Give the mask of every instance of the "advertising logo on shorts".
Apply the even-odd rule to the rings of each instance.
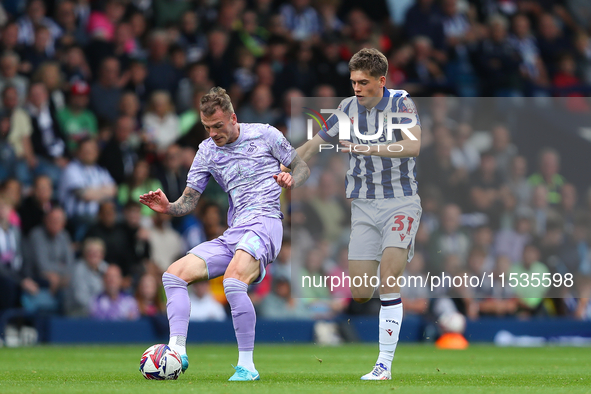
[[[416,113],[409,111],[392,112],[378,111],[377,130],[372,134],[364,134],[359,129],[359,116],[349,117],[346,113],[339,109],[321,109],[318,111],[308,107],[304,107],[304,113],[310,117],[307,121],[307,140],[313,139],[313,128],[315,123],[322,129],[329,130],[330,128],[327,121],[332,115],[336,116],[338,124],[338,140],[351,140],[352,134],[362,142],[360,143],[380,142],[393,141],[393,134],[395,130],[401,130],[410,140],[418,140],[409,130],[418,124],[417,120]],[[331,120],[331,128],[334,124],[334,120]],[[326,118],[321,114],[329,114]]]

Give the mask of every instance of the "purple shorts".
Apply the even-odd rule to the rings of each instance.
[[[261,216],[241,225],[229,228],[219,237],[213,240],[199,244],[188,252],[204,260],[208,271],[208,280],[223,275],[235,253],[239,249],[247,252],[260,262],[260,276],[252,283],[261,283],[266,273],[266,266],[275,260],[281,248],[283,233],[283,227],[280,219]]]

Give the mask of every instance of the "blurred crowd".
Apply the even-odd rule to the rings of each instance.
[[[206,136],[199,119],[199,100],[212,86],[223,86],[230,94],[240,122],[271,123],[289,136],[296,135],[291,108],[292,98],[350,96],[348,59],[363,47],[379,48],[390,60],[386,87],[407,89],[414,97],[520,96],[585,97],[591,83],[591,2],[574,0],[369,0],[191,0],[4,0],[0,9],[0,312],[17,307],[27,311],[111,319],[133,319],[165,313],[160,274],[191,247],[224,233],[227,197],[212,181],[192,215],[175,219],[155,213],[137,202],[139,194],[161,188],[172,202],[183,193],[188,170],[199,145]],[[511,141],[514,131],[501,124],[484,131],[489,144],[476,143],[471,125],[450,118],[443,104],[420,113],[425,131],[419,165],[419,190],[423,203],[423,215],[409,272],[545,271],[591,273],[589,243],[590,193],[576,188],[560,172],[560,154],[550,149],[540,152],[539,163],[528,163]],[[264,282],[250,291],[260,315],[272,318],[333,318],[345,313],[375,313],[375,307],[350,304],[348,289],[308,289],[300,295],[290,289],[291,260],[308,273],[338,275],[347,271],[345,238],[351,210],[341,191],[345,155],[332,158],[299,193],[308,193],[304,213],[290,216],[290,193],[282,195],[287,219],[283,249]],[[473,319],[481,315],[562,315],[591,318],[588,299],[573,297],[548,302],[542,294],[525,298],[513,293],[498,301],[493,288],[488,295],[457,294],[455,307]],[[227,313],[221,282],[213,281],[192,286],[193,320],[224,319]],[[436,307],[420,292],[404,303],[409,313],[423,314]]]

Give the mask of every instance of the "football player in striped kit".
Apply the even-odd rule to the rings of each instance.
[[[399,335],[403,312],[400,290],[395,279],[403,274],[406,263],[412,259],[414,251],[414,238],[419,225],[422,209],[417,191],[416,170],[416,158],[420,152],[421,130],[415,105],[405,90],[390,90],[385,88],[388,63],[386,57],[377,49],[363,49],[352,57],[349,63],[350,78],[355,95],[342,101],[338,108],[351,119],[351,139],[347,141],[340,140],[339,151],[349,152],[349,168],[346,175],[346,197],[352,199],[352,226],[349,248],[349,274],[350,278],[377,275],[379,266],[380,283],[379,292],[382,306],[379,317],[379,356],[372,371],[360,378],[364,380],[391,380],[391,366]],[[339,121],[333,113],[319,133],[295,151],[306,161],[320,150],[322,144],[332,143],[336,147],[339,135]],[[388,121],[387,113],[407,113],[409,118],[402,118],[400,123],[409,123],[414,115],[417,123],[405,131],[397,128],[392,134],[392,140],[388,140],[385,126],[378,123]],[[351,285],[352,297],[358,302],[366,302],[372,298],[376,288],[369,285],[358,287]],[[382,135],[369,141],[358,138],[352,130],[356,123],[360,134],[373,135],[382,129]]]

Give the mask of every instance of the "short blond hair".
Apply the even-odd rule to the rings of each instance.
[[[206,116],[212,116],[216,112],[218,108],[222,110],[225,113],[230,115],[234,113],[234,109],[229,96],[226,92],[226,90],[220,87],[213,87],[208,93],[201,98],[201,104],[200,111]]]

